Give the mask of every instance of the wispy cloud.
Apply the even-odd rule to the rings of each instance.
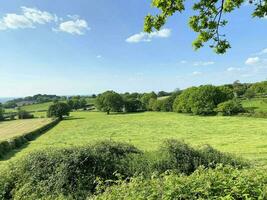
[[[229,67],[229,69],[228,67],[226,71],[231,72],[241,71],[243,69],[234,67]]]
[[[261,55],[267,54],[267,48],[266,48],[264,49],[263,49],[259,52],[255,53],[254,55],[260,56]]]
[[[194,71],[192,74],[192,75],[197,76],[204,74],[203,73],[198,71]]]
[[[254,65],[260,63],[260,58],[258,57],[249,57],[245,62],[246,65]]]
[[[193,65],[196,66],[204,66],[213,65],[216,63],[213,61],[197,61],[199,62],[194,62]]]
[[[171,29],[170,29],[164,28],[166,29],[163,29],[159,31],[155,31],[151,33],[149,33],[141,32],[137,34],[135,34],[126,39],[126,42],[131,43],[147,42],[151,42],[153,40],[151,39],[158,38],[166,38],[170,37],[171,33]]]

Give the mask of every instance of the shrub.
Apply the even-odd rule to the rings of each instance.
[[[0,121],[3,121],[4,119],[4,108],[3,110],[1,103],[0,106]]]
[[[129,177],[128,172],[121,163],[122,161],[127,155],[141,153],[140,151],[131,145],[111,142],[102,142],[92,146],[76,148],[75,147],[67,149],[48,149],[32,153],[15,162],[7,171],[12,171],[12,176],[6,176],[4,172],[0,174],[0,199],[5,199],[6,196],[13,197],[10,199],[45,199],[51,195],[51,199],[55,199],[59,196],[69,197],[72,199],[85,199],[86,196],[94,191],[96,184],[95,180],[99,177],[106,180],[117,179],[117,176],[113,173],[117,172]]]
[[[214,110],[217,112],[223,115],[227,116],[236,115],[236,114],[244,112],[244,109],[240,101],[236,100],[231,100],[224,102],[218,105],[218,107]]]
[[[124,100],[124,106],[125,112],[136,112],[142,110],[142,105],[141,101],[140,101],[137,99],[136,99],[130,98],[132,99],[128,99]]]
[[[150,104],[150,100],[153,99],[157,99],[157,95],[153,92],[149,93],[147,93],[143,94],[141,98],[142,106],[144,110],[150,110],[151,108],[149,104]]]
[[[174,112],[183,113],[192,113],[190,102],[190,99],[192,94],[196,89],[197,91],[197,87],[192,87],[185,90],[180,94],[182,95],[177,96],[175,100],[174,101],[173,106],[173,110]]]
[[[214,110],[217,106],[220,103],[227,100],[233,96],[231,90],[226,87],[218,87],[210,85],[203,85],[205,86],[195,87],[189,88],[182,92],[182,94],[177,97],[174,102],[173,108],[175,112],[190,113],[192,113],[196,115],[209,115],[214,113]]]
[[[215,168],[216,164],[221,162],[225,165],[230,164],[234,166],[239,166],[240,162],[217,151],[210,148],[207,150],[197,150],[181,142],[173,140],[167,140],[164,144],[158,151],[144,153],[133,146],[128,144],[106,141],[85,147],[74,147],[62,149],[45,149],[31,153],[17,160],[13,161],[7,170],[0,172],[0,199],[29,199],[55,199],[59,198],[66,199],[85,199],[86,196],[94,194],[97,186],[97,180],[102,179],[111,183],[119,178],[126,180],[136,175],[142,175],[149,177],[155,173],[163,173],[169,170],[177,173],[191,174],[201,165]]]
[[[136,177],[129,180],[116,181],[111,187],[107,187],[110,183],[105,185],[105,182],[99,186],[99,194],[105,189],[104,193],[94,197],[95,200],[125,200],[123,199],[132,200],[138,199],[142,200],[149,199],[155,200],[160,199],[193,199],[256,199],[267,199],[267,175],[265,170],[256,169],[254,170],[238,170],[234,168],[217,166],[215,170],[200,168],[191,175],[187,176],[174,174],[173,173],[160,175],[154,175],[148,179],[141,176]]]
[[[34,115],[29,113],[30,112],[28,112],[24,110],[19,110],[18,113],[18,119],[29,119],[34,118]]]

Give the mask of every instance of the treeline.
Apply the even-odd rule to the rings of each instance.
[[[50,102],[52,101],[66,99],[65,97],[61,97],[56,95],[38,94],[37,95],[25,97],[23,98],[19,98],[8,101],[5,103],[3,105],[4,108],[15,108],[19,106],[27,105],[31,104],[40,103]]]
[[[97,96],[96,101],[96,108],[101,111],[109,113],[112,112],[128,112],[151,111],[176,112],[183,113],[188,113],[196,115],[210,115],[214,114],[231,115],[237,114],[245,111],[241,103],[241,98],[267,97],[267,81],[251,84],[245,83],[241,83],[238,81],[233,82],[235,83],[220,86],[204,85],[197,87],[193,87],[183,90],[177,90],[173,92],[166,92],[162,91],[157,94],[155,92],[147,93],[129,93],[119,94],[113,91],[107,91]]]

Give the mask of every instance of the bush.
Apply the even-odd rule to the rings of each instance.
[[[236,115],[236,114],[244,112],[244,109],[240,101],[236,100],[231,100],[224,102],[218,105],[218,107],[214,110],[217,112],[222,115],[227,116]]]
[[[147,93],[143,94],[141,98],[142,106],[144,110],[151,110],[150,100],[152,99],[156,100],[157,99],[157,95],[153,92],[149,93]]]
[[[217,166],[215,170],[200,168],[191,175],[187,176],[174,174],[173,173],[160,175],[154,175],[148,179],[140,176],[124,181],[116,181],[113,186],[109,187],[110,183],[101,182],[102,183],[99,187],[99,194],[105,189],[104,193],[94,197],[95,200],[125,200],[123,199],[132,200],[138,199],[141,200],[152,199],[150,200],[165,199],[171,200],[174,199],[250,199],[267,199],[267,175],[265,170],[238,170],[234,168]]]
[[[210,85],[205,85],[198,87],[194,87],[187,89],[180,95],[175,99],[173,107],[175,112],[190,113],[192,113],[196,115],[209,115],[214,113],[214,109],[216,108],[218,104],[227,100],[233,96],[231,90],[226,87],[218,87]]]
[[[141,101],[140,101],[137,99],[131,99],[133,98],[124,100],[124,108],[125,112],[137,112],[141,110],[142,110],[142,105]]]
[[[30,112],[28,112],[24,110],[19,110],[18,113],[18,119],[30,119],[34,118],[34,115],[29,113]]]
[[[233,157],[227,157],[223,154],[210,148],[208,150],[197,150],[181,142],[173,140],[167,140],[164,144],[158,151],[144,153],[133,146],[128,144],[106,141],[85,147],[74,147],[63,149],[47,149],[31,153],[12,163],[7,170],[0,173],[0,199],[6,199],[7,196],[11,199],[55,199],[59,198],[68,199],[85,199],[86,196],[94,194],[97,186],[97,180],[100,179],[111,181],[120,178],[127,180],[132,176],[144,174],[147,178],[156,173],[163,173],[169,170],[178,173],[191,174],[201,165],[214,168],[216,164],[221,162],[225,165],[230,164],[234,166],[241,166],[242,163],[237,160]]]
[[[56,199],[56,197],[61,196],[68,197],[72,199],[85,199],[88,194],[93,193],[96,186],[96,181],[98,177],[108,180],[113,179],[117,179],[115,172],[121,173],[122,175],[129,176],[127,171],[121,163],[122,161],[127,155],[141,153],[140,151],[131,145],[111,142],[102,142],[89,147],[85,147],[53,150],[49,149],[43,151],[35,152],[14,163],[7,171],[12,171],[12,175],[6,176],[4,172],[0,174],[0,199],[6,199],[7,195],[13,199],[47,199],[46,197],[52,196],[51,199]]]
[[[4,108],[3,110],[1,103],[0,106],[0,121],[3,121],[4,119]]]

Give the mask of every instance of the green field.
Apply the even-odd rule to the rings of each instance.
[[[209,144],[222,151],[236,154],[251,160],[255,160],[257,164],[267,164],[267,120],[258,118],[234,117],[221,117],[217,116],[211,117],[207,117],[191,116],[173,113],[164,113],[150,112],[134,114],[121,114],[107,115],[103,113],[95,112],[74,112],[69,120],[65,120],[33,142],[26,148],[17,153],[15,157],[19,157],[29,152],[35,151],[42,148],[49,148],[85,145],[99,140],[108,139],[127,142],[131,143],[144,150],[155,150],[161,142],[167,138],[174,138],[183,140],[188,143],[194,145],[198,145]]]
[[[258,99],[254,98],[256,99],[246,100],[242,101],[242,103],[245,108],[249,108],[253,109],[258,112],[267,112],[267,98],[263,99]]]
[[[13,137],[16,136],[25,134],[35,130],[51,122],[51,119],[45,118],[43,119],[36,119],[18,120],[8,121],[4,122],[0,122],[0,141],[3,140],[5,140]]]

